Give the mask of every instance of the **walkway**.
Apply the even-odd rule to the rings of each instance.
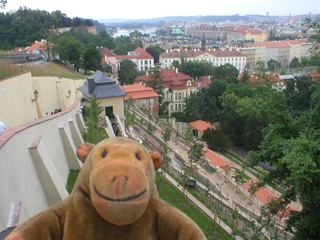
[[[191,194],[188,192],[187,191],[186,195],[188,199],[189,199],[194,203],[205,213],[213,220],[215,219],[216,223],[222,228],[230,235],[232,235],[232,229],[226,224],[217,216],[213,213],[204,205],[197,199]],[[179,189],[180,193],[184,191],[182,186],[177,183],[170,175],[166,174],[165,175],[166,179],[178,189]],[[243,238],[239,236],[235,236],[235,239],[239,240],[243,240]]]

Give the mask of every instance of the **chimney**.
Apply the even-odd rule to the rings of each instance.
[[[178,66],[176,69],[176,70],[177,75],[179,71],[178,70]]]
[[[88,88],[89,94],[92,94],[94,90],[95,86],[94,78],[90,77],[87,78],[88,82]]]

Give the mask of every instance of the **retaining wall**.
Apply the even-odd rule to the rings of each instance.
[[[80,112],[81,99],[77,99],[70,107],[61,112],[8,130],[0,133],[0,230],[6,228],[8,221],[12,202],[22,202],[20,218],[20,223],[34,214],[46,208],[59,202],[68,196],[66,185],[69,172],[70,169],[80,169],[82,164],[77,158],[75,154],[76,149],[83,141],[81,134],[85,129],[81,113]]]

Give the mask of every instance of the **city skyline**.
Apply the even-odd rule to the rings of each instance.
[[[25,6],[34,10],[44,10],[50,13],[55,10],[59,10],[70,18],[77,17],[97,20],[102,19],[146,19],[173,16],[184,16],[227,15],[233,15],[238,14],[242,16],[248,14],[253,14],[266,15],[268,11],[270,17],[271,16],[307,15],[310,11],[313,14],[320,13],[320,5],[318,0],[284,0],[280,1],[274,0],[265,1],[247,0],[227,0],[218,3],[213,1],[205,0],[196,1],[197,4],[190,3],[184,4],[179,1],[175,1],[163,0],[156,6],[149,1],[145,0],[132,1],[124,0],[122,2],[103,2],[96,0],[92,0],[83,4],[73,0],[68,1],[56,0],[54,3],[45,1],[35,0],[24,1],[20,0],[13,1],[9,0],[5,9],[1,9],[1,12],[17,11],[20,6]]]

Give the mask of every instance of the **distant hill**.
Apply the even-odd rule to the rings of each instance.
[[[187,21],[190,22],[215,22],[234,21],[248,21],[250,17],[244,16],[235,15],[229,16],[217,16],[210,15],[206,16],[170,16],[157,18],[149,19],[138,19],[134,20],[130,19],[100,19],[97,21],[102,22],[114,23],[125,22],[144,22],[142,21],[149,22],[154,22],[165,21],[176,22],[174,21],[181,22]]]

